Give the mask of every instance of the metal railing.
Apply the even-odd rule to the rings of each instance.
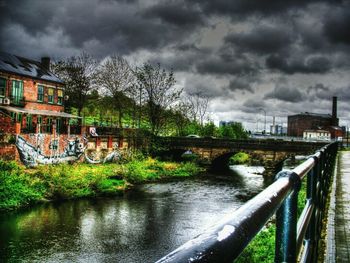
[[[215,226],[209,229],[204,233],[189,241],[161,259],[156,263],[206,262],[233,262],[250,242],[260,231],[272,216],[276,213],[276,227],[275,262],[296,262],[300,256],[300,262],[317,262],[318,245],[321,234],[322,220],[326,214],[325,210],[326,200],[330,186],[338,147],[337,142],[325,146],[301,164],[291,171],[281,171],[276,176],[276,181],[233,213],[222,220]],[[301,183],[305,176],[307,185],[306,204],[298,220],[297,215],[297,201]]]

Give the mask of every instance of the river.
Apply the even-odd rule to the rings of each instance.
[[[0,218],[0,262],[119,262],[123,263],[148,262],[154,262],[180,245],[199,234],[208,227],[214,224],[224,216],[238,208],[242,204],[264,188],[264,184],[260,168],[251,168],[248,172],[243,166],[235,166],[233,171],[220,175],[207,174],[199,177],[169,182],[140,185],[129,191],[121,197],[88,199],[49,203],[35,206],[28,209],[9,213],[1,213]]]

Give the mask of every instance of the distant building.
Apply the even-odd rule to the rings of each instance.
[[[220,121],[219,123],[219,127],[222,127],[231,125],[237,123],[233,121]]]
[[[303,138],[307,140],[326,140],[326,141],[331,139],[331,133],[329,131],[325,130],[305,130],[303,133]]]
[[[339,125],[339,120],[337,117],[337,97],[333,97],[332,114],[326,114],[312,113],[306,112],[294,115],[288,116],[288,131],[287,129],[288,136],[300,137],[304,137],[304,131],[310,131],[325,130],[330,132],[332,138],[337,138],[342,137],[343,132]]]
[[[271,125],[270,128],[270,134],[278,135],[282,135],[286,133],[286,132],[283,126],[281,125]]]

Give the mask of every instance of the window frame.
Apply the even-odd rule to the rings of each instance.
[[[3,94],[2,96],[0,92],[0,97],[6,97],[6,91],[7,83],[7,79],[3,77],[0,77],[0,83],[1,84],[2,79],[4,82],[3,90]],[[2,88],[2,86],[0,85],[0,91]]]
[[[48,87],[48,94],[47,92],[48,96],[48,104],[54,104],[55,90],[53,87]],[[52,95],[50,95],[50,90],[52,90]],[[52,100],[49,99],[51,98]]]
[[[57,89],[57,104],[59,105],[63,105],[63,102],[64,94],[62,89]],[[62,92],[62,96],[59,96],[59,93]]]
[[[37,101],[40,102],[44,102],[45,86],[40,84],[38,84],[37,87]],[[40,88],[42,89],[42,93],[39,93]],[[41,99],[39,97],[40,95]]]

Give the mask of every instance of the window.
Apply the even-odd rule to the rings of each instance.
[[[5,97],[6,93],[6,79],[2,78],[0,78],[0,97]]]
[[[26,127],[28,132],[32,132],[33,130],[32,115],[27,115],[26,118]]]
[[[38,85],[38,88],[37,101],[42,102],[43,102],[44,96],[44,87],[42,85]]]
[[[57,104],[62,105],[63,103],[63,90],[59,90],[58,88],[57,93],[58,100],[57,98]]]
[[[12,80],[12,93],[11,91],[12,98],[11,98],[13,102],[15,105],[19,105],[23,104],[24,99],[23,94],[23,82],[21,81],[16,80]]]
[[[56,118],[56,131],[57,133],[61,133],[62,121],[59,117],[57,120]]]
[[[48,91],[48,103],[54,103],[54,89],[53,88],[49,88]]]

